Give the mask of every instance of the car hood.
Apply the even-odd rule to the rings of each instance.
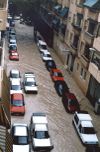
[[[13,145],[13,152],[29,152],[29,145]]]
[[[88,143],[91,144],[97,144],[98,142],[98,140],[96,134],[90,134],[92,135],[88,134],[87,135],[85,134],[81,134],[82,139],[83,141]]]
[[[38,90],[36,86],[25,86],[25,90],[36,91]]]
[[[34,146],[39,147],[47,147],[52,146],[51,143],[50,138],[46,139],[39,139],[33,138],[33,142]]]

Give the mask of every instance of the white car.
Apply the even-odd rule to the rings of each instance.
[[[19,124],[15,123],[12,125],[11,132],[11,133],[13,141],[13,152],[30,152],[29,139],[29,133],[28,126],[29,125],[25,124],[17,123]]]
[[[10,94],[19,93],[23,93],[22,90],[21,81],[19,79],[13,78],[10,82]]]
[[[20,71],[16,69],[12,69],[11,71],[10,69],[10,75],[9,73],[10,82],[13,78],[21,80]]]
[[[26,72],[28,73],[25,73],[23,83],[25,93],[36,93],[37,95],[38,91],[38,90],[36,82],[34,73],[30,72]]]
[[[42,53],[42,60],[44,61],[53,60],[49,51],[46,51]]]
[[[50,137],[48,129],[48,124],[46,115],[43,113],[33,113],[32,117],[31,115],[30,131],[31,138],[32,142],[32,147],[34,151],[51,151],[49,150],[53,149],[53,145],[51,140]]]
[[[91,116],[87,113],[79,112],[75,112],[73,119],[73,123],[77,131],[79,136],[83,143],[83,144],[88,145],[92,145],[90,144],[94,145],[98,145],[99,143],[98,139],[96,135],[96,133],[93,126],[92,121],[92,120]]]
[[[48,51],[47,45],[44,41],[40,40],[38,41],[38,45],[40,53],[42,53],[46,51]]]

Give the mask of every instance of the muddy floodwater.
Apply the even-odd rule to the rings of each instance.
[[[36,79],[38,86],[38,93],[37,95],[31,94],[24,94],[25,98],[26,110],[25,116],[24,117],[20,116],[12,116],[11,118],[11,122],[13,123],[17,122],[21,123],[25,123],[29,124],[30,122],[30,118],[33,112],[45,112],[47,115],[49,128],[49,132],[53,143],[55,148],[51,151],[54,152],[84,152],[85,148],[82,144],[72,124],[72,121],[73,115],[66,112],[63,106],[61,99],[57,94],[54,88],[54,84],[51,79],[48,71],[46,70],[45,65],[41,58],[39,51],[33,39],[33,27],[28,26],[21,24],[19,24],[19,21],[16,21],[16,27],[17,41],[19,56],[19,61],[12,61],[8,60],[8,53],[7,49],[7,56],[5,57],[7,62],[7,75],[11,69],[16,69],[20,70],[21,74],[21,79],[23,82],[23,74],[26,72],[31,71],[35,73]],[[55,61],[59,68],[62,68],[62,64],[59,59],[54,52],[50,51]],[[65,78],[71,89],[74,82],[71,83],[70,75],[65,75],[65,73],[64,72]],[[81,96],[80,99],[81,101]]]

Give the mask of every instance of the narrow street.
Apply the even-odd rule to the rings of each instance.
[[[25,96],[26,109],[26,113],[24,117],[16,116],[17,117],[12,116],[11,119],[12,123],[18,122],[22,123],[26,123],[29,124],[30,122],[30,118],[33,112],[43,112],[47,114],[48,122],[49,126],[49,130],[54,146],[54,150],[53,148],[52,152],[84,152],[85,148],[82,144],[72,124],[72,121],[73,115],[66,112],[63,106],[61,99],[57,94],[54,88],[54,85],[50,77],[49,73],[46,69],[39,52],[37,47],[33,39],[33,27],[28,26],[21,24],[20,25],[18,20],[16,23],[15,28],[16,26],[17,41],[19,56],[19,61],[10,61],[8,58],[8,49],[7,47],[5,59],[7,62],[7,75],[9,75],[9,71],[12,69],[16,69],[20,70],[21,74],[21,79],[23,82],[23,74],[26,72],[31,71],[35,73],[36,79],[38,86],[38,94],[36,95],[28,94],[24,94]],[[94,126],[97,132],[97,135],[100,141],[100,116],[94,115],[93,108],[77,86],[75,82],[73,81],[72,77],[68,72],[64,70],[63,66],[60,60],[55,53],[51,50],[51,54],[59,68],[63,71],[64,78],[72,92],[74,92],[80,102],[81,108],[84,110],[88,110],[92,117]],[[8,46],[8,42],[6,42],[6,46]]]

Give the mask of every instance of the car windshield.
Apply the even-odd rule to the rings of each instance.
[[[21,86],[19,85],[12,85],[11,88],[11,90],[21,90]]]
[[[33,86],[37,84],[34,82],[25,82],[25,86],[32,86],[33,84]]]
[[[23,106],[24,104],[22,100],[11,100],[11,104],[15,106]]]
[[[84,127],[83,131],[84,129],[84,134],[95,134],[95,131],[93,127]]]
[[[62,77],[62,73],[60,72],[54,72],[54,76],[57,76]]]
[[[20,77],[19,74],[14,74],[14,73],[9,76],[12,78],[19,78]]]
[[[12,50],[16,50],[17,49],[16,46],[10,46],[10,48],[8,49]]]
[[[51,57],[51,55],[49,54],[44,54],[44,57]]]
[[[36,131],[35,134],[35,138],[40,139],[50,138],[49,137],[49,135],[47,131]]]
[[[14,136],[13,140],[13,144],[18,145],[25,145],[29,144],[28,137],[26,136]]]
[[[41,45],[41,48],[45,50],[47,50],[47,49],[46,45]]]
[[[69,99],[68,101],[71,106],[73,106],[77,105],[77,101],[73,99]]]

